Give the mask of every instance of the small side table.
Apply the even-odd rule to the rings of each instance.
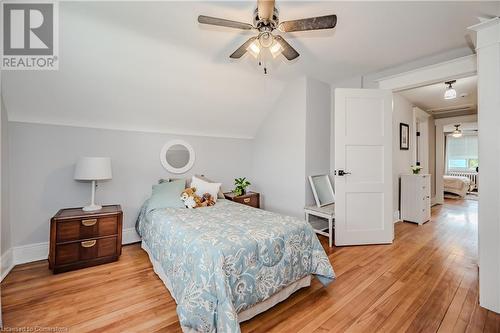
[[[252,192],[250,191],[245,194],[240,196],[236,196],[233,192],[230,192],[224,193],[225,199],[229,200],[249,206],[256,208],[260,208],[260,194],[256,192]]]
[[[305,216],[307,222],[311,224],[315,232],[316,233],[328,237],[329,241],[329,246],[332,247],[333,245],[333,234],[335,215],[335,204],[332,204],[321,207],[313,206],[308,206],[304,208]],[[328,220],[328,226],[326,227],[323,223],[318,221],[312,222],[310,220],[310,215],[311,215],[326,219]]]
[[[102,209],[90,212],[83,211],[81,208],[74,208],[62,209],[51,219],[50,234],[49,261],[49,268],[53,270],[54,274],[115,261],[117,261],[121,253],[122,233],[122,224],[123,214],[120,205],[110,205],[108,206],[103,206]]]

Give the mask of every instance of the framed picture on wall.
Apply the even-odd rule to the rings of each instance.
[[[409,142],[410,138],[409,133],[409,126],[408,124],[400,123],[400,150],[409,150]]]

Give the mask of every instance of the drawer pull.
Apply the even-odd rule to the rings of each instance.
[[[244,198],[243,201],[245,203],[250,203],[251,199],[249,198]]]
[[[96,240],[91,240],[89,241],[85,241],[81,242],[81,246],[85,248],[89,248],[94,246],[96,244]]]
[[[92,226],[96,224],[97,223],[97,219],[88,219],[86,220],[82,220],[82,222],[81,222],[83,226]]]

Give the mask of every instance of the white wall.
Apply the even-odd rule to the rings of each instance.
[[[315,203],[313,194],[307,177],[311,175],[325,174],[329,174],[330,168],[330,156],[331,118],[332,107],[331,100],[331,89],[329,84],[313,79],[307,78],[306,97],[306,154],[305,161],[306,165],[305,172],[305,205],[311,205]]]
[[[253,152],[253,177],[257,184],[255,189],[261,193],[262,206],[264,209],[303,218],[303,206],[315,203],[308,179],[308,175],[319,174],[328,174],[330,166],[330,143],[331,89],[329,84],[310,78],[300,78],[288,84],[272,109],[273,110],[263,122],[254,140]]]
[[[97,202],[101,204],[121,203],[124,213],[124,229],[133,228],[139,208],[159,178],[184,177],[197,173],[222,182],[224,190],[232,190],[234,177],[246,176],[252,181],[252,189],[262,193],[262,204],[265,209],[299,217],[303,217],[303,208],[307,201],[312,202],[307,176],[314,173],[327,173],[329,167],[330,109],[330,88],[327,84],[311,79],[302,78],[289,84],[262,125],[255,139],[237,139],[179,135],[15,122],[4,122],[2,137],[3,178],[8,178],[9,182],[3,183],[2,240],[2,252],[12,247],[14,264],[30,259],[32,253],[38,260],[44,257],[49,237],[49,220],[60,208],[81,206],[88,203],[90,196],[90,183],[73,181],[74,164],[80,156],[108,156],[112,158],[113,180],[101,182],[97,191]],[[172,175],[162,168],[159,159],[159,152],[164,143],[175,138],[181,138],[192,144],[196,153],[195,166],[185,175]]]
[[[478,78],[478,128],[480,171],[480,190],[478,218],[479,222],[479,283],[480,295],[479,299],[480,305],[500,314],[500,180],[500,93],[500,21],[498,17],[476,26],[477,36]]]
[[[10,221],[12,221],[12,246],[19,246],[36,243],[47,242],[49,238],[49,219],[61,208],[82,206],[90,201],[90,184],[73,180],[74,164],[79,156],[108,156],[112,158],[113,179],[101,183],[97,191],[97,201],[102,204],[120,203],[124,211],[124,228],[133,228],[140,205],[151,192],[151,185],[156,183],[160,177],[185,177],[170,174],[162,168],[159,159],[160,148],[170,139],[181,138],[189,142],[195,148],[196,160],[193,169],[187,174],[202,173],[209,177],[223,182],[223,189],[231,190],[234,177],[249,176],[251,171],[251,140],[188,136],[72,127],[10,122],[9,129],[11,170],[10,174],[11,186],[9,190],[10,198]]]
[[[432,202],[434,202],[436,194],[436,130],[435,121],[433,117],[429,117],[428,125],[429,145],[428,149],[429,155],[429,171],[432,176],[431,181],[431,194]]]
[[[413,123],[413,106],[407,99],[396,93],[393,96],[394,105],[393,114],[393,206],[394,218],[396,219],[399,208],[399,176],[402,174],[406,174],[411,172],[410,167],[414,164],[416,133]],[[400,150],[400,143],[399,139],[400,133],[400,123],[404,123],[410,125],[410,150]]]
[[[306,145],[305,141],[306,115],[306,79],[302,78],[291,82],[287,85],[274,106],[262,124],[255,137],[253,151],[253,178],[257,181],[255,189],[261,193],[261,204],[264,209],[294,216],[302,216],[305,199],[304,193],[305,185],[305,154]]]
[[[5,254],[11,247],[11,235],[9,215],[9,197],[8,193],[9,185],[9,169],[8,146],[8,128],[7,115],[2,95],[0,96],[1,102],[1,158],[1,230],[1,242],[0,251],[1,255]]]

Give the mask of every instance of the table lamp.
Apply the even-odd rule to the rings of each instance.
[[[100,210],[102,207],[99,205],[95,204],[95,196],[96,182],[100,180],[108,180],[112,178],[111,161],[109,157],[83,157],[78,160],[75,168],[74,179],[77,180],[92,181],[92,190],[91,201],[90,205],[83,207],[83,211],[91,211]]]

